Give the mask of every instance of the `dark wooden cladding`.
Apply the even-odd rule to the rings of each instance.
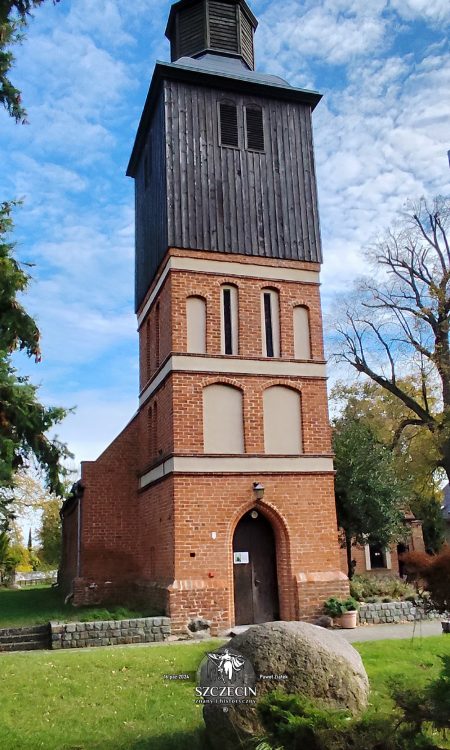
[[[186,56],[196,57],[207,52],[224,53],[242,57],[245,63],[252,69],[254,68],[253,34],[258,22],[244,0],[182,0],[172,6],[166,33],[171,43],[171,60],[174,61]]]
[[[136,309],[142,301],[161,260],[165,253],[168,245],[167,226],[167,186],[165,148],[165,120],[164,101],[161,97],[155,109],[147,138],[147,144],[144,150],[144,158],[141,158],[135,179],[136,246],[135,263],[135,289]]]
[[[168,237],[169,246],[278,258],[321,262],[321,255],[311,123],[311,107],[307,104],[236,94],[232,97],[219,89],[210,89],[172,80],[164,82],[166,103],[167,205]],[[219,146],[219,101],[232,99],[237,105],[240,149]],[[244,149],[244,106],[262,107],[264,126],[264,153]]]

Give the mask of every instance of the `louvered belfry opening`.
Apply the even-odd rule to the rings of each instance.
[[[264,140],[263,117],[262,109],[259,107],[252,107],[248,106],[245,108],[246,112],[246,126],[247,148],[253,150],[264,151]]]
[[[172,63],[184,56],[197,57],[207,53],[221,54],[241,58],[250,69],[254,69],[254,56],[253,35],[258,23],[244,0],[181,0],[171,8],[166,34],[171,43],[171,57]]]
[[[220,142],[222,146],[228,146],[239,147],[237,115],[237,108],[235,104],[227,102],[220,102]]]
[[[190,56],[194,54],[203,47],[205,36],[205,24],[206,20],[202,2],[183,9],[179,12],[178,35],[179,57]]]
[[[214,0],[209,0],[209,20],[210,46],[218,49],[222,49],[232,53],[239,53],[237,13],[239,12],[239,6],[225,2],[218,2]]]

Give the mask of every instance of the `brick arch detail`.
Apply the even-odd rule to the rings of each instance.
[[[263,393],[273,387],[283,387],[287,388],[296,392],[301,396],[303,390],[297,384],[293,384],[285,379],[286,380],[271,381],[262,389],[262,393]]]
[[[277,574],[280,614],[281,620],[294,620],[297,616],[297,597],[294,577],[292,571],[290,549],[290,533],[286,519],[272,504],[265,500],[257,500],[253,498],[244,502],[234,514],[230,522],[227,546],[229,553],[229,569],[228,574],[230,583],[229,588],[230,593],[229,610],[232,615],[232,619],[234,623],[234,581],[233,558],[233,539],[236,528],[242,517],[250,510],[254,508],[261,512],[271,525],[275,536]]]

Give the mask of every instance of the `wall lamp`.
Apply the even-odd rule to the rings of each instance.
[[[264,496],[265,488],[261,483],[257,482],[253,482],[253,489],[255,496],[257,500],[262,500]]]

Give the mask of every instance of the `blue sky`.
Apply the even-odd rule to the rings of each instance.
[[[170,4],[159,0],[62,0],[56,7],[49,2],[35,12],[25,43],[18,49],[13,81],[22,90],[30,125],[18,126],[4,114],[0,118],[1,148],[0,199],[24,198],[24,204],[15,216],[19,258],[35,264],[26,306],[39,322],[42,333],[43,362],[37,366],[21,357],[19,366],[41,385],[41,397],[48,403],[78,407],[57,431],[79,460],[95,458],[132,415],[137,406],[138,370],[136,323],[133,311],[134,198],[132,181],[124,174],[155,60],[169,60],[169,48],[164,32]],[[378,231],[389,225],[407,200],[449,192],[450,57],[449,52],[450,3],[444,0],[290,0],[283,3],[258,0],[250,4],[260,23],[255,38],[258,69],[284,76],[293,85],[320,90],[325,96],[313,115],[324,256],[322,291],[326,317],[331,317],[339,294],[351,291],[351,280],[364,271],[363,251]]]

